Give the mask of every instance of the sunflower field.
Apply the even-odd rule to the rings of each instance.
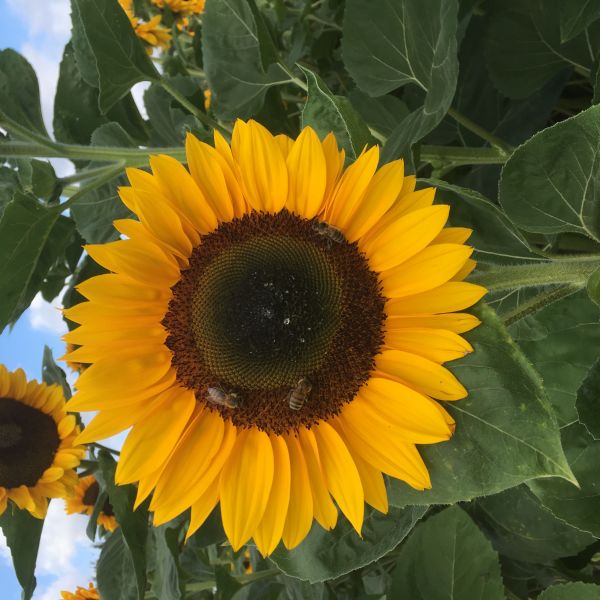
[[[37,297],[60,301],[67,332],[61,358],[45,348],[40,381],[0,364],[0,524],[24,600],[36,598],[36,560],[49,503],[60,503],[68,514],[88,514],[87,536],[98,550],[94,581],[60,592],[64,600],[331,600],[600,600],[600,1],[582,0],[70,0],[72,35],[62,54],[51,124],[41,116],[39,74],[12,47],[0,50],[0,330],[10,330]],[[68,173],[57,172],[55,159],[70,160]]]

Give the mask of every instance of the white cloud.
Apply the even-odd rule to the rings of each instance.
[[[55,334],[63,334],[67,332],[67,327],[61,315],[61,305],[59,301],[55,300],[52,304],[45,301],[39,292],[33,300],[27,313],[30,325],[35,330],[49,332]]]
[[[16,15],[21,18],[26,25],[30,36],[34,36],[44,34],[50,37],[68,37],[70,30],[70,13],[69,0],[28,0],[26,3],[21,0],[6,0],[6,3],[11,11]]]

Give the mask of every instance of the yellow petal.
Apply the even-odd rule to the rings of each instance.
[[[8,396],[16,400],[19,400],[23,398],[26,392],[27,388],[27,379],[25,373],[22,368],[17,368],[11,375],[8,379],[9,379],[9,383]]]
[[[80,459],[76,456],[70,453],[66,452],[58,452],[54,458],[53,464],[62,469],[72,469],[77,467],[80,463]]]
[[[463,266],[452,278],[453,281],[461,281],[467,277],[476,267],[477,263],[473,259],[468,259]]]
[[[312,428],[317,442],[322,468],[330,491],[340,509],[360,535],[364,516],[364,493],[357,468],[345,444],[336,431],[325,422],[321,422]]]
[[[332,500],[327,487],[321,465],[319,456],[317,443],[311,429],[299,428],[298,436],[307,467],[313,501],[314,516],[321,526],[325,529],[333,529],[337,523],[338,511]]]
[[[387,513],[389,508],[386,486],[383,476],[380,470],[374,467],[357,455],[351,452],[353,460],[359,473],[361,482],[364,492],[365,502],[377,510],[383,513]]]
[[[386,332],[385,344],[391,349],[413,353],[440,364],[461,358],[473,351],[472,346],[460,336],[450,331],[437,329],[419,329],[405,328],[405,329]]]
[[[193,391],[181,388],[175,388],[164,393],[163,401],[158,403],[154,410],[135,424],[127,437],[123,446],[115,475],[116,482],[120,484],[130,483],[156,470],[156,465],[162,463],[174,448],[195,406],[195,397]]]
[[[478,326],[482,322],[476,317],[468,313],[450,313],[448,314],[416,315],[392,316],[387,318],[385,326],[386,331],[405,328],[420,328],[447,329],[456,333],[464,333]]]
[[[383,432],[378,431],[378,424],[369,423],[361,424],[346,418],[342,415],[332,422],[354,454],[360,455],[363,459],[381,471],[404,481],[416,489],[424,490],[431,487],[429,476],[426,468],[414,444],[407,443],[401,440],[397,436],[389,435],[387,431]]]
[[[248,205],[243,195],[241,185],[241,176],[238,165],[234,161],[231,149],[221,134],[216,130],[214,130],[215,149],[219,157],[220,163],[233,204],[235,216],[240,217],[248,211]]]
[[[306,126],[293,144],[287,158],[287,164],[289,180],[288,193],[286,208],[302,217],[310,219],[317,215],[322,207],[327,175],[325,158],[320,141],[312,128]]]
[[[397,160],[389,163],[380,168],[373,177],[351,220],[346,229],[346,238],[353,243],[364,235],[378,222],[394,203],[402,188],[404,176],[404,160]]]
[[[394,298],[413,295],[439,286],[451,279],[459,270],[472,253],[473,249],[465,246],[450,244],[440,244],[425,248],[415,256],[396,267],[381,273],[381,278],[385,292],[388,297]]]
[[[151,307],[154,302],[167,303],[171,296],[171,291],[157,286],[150,286],[145,282],[137,282],[125,277],[115,274],[104,274],[90,278],[76,286],[77,290],[88,299],[104,307],[121,307],[124,303],[128,306]]]
[[[253,535],[256,545],[263,557],[270,555],[275,549],[281,540],[288,510],[290,498],[290,485],[291,479],[289,454],[286,442],[281,436],[271,435],[270,438],[272,446],[274,459],[274,471],[275,475],[266,510],[259,525]]]
[[[330,132],[325,138],[322,143],[323,151],[326,163],[326,170],[327,174],[326,187],[324,194],[324,205],[328,205],[337,183],[344,164],[345,154],[344,150],[339,150],[334,134]]]
[[[165,328],[157,322],[152,323],[155,326],[135,327],[137,323],[133,322],[130,327],[124,324],[119,326],[116,322],[111,325],[114,330],[108,330],[104,326],[92,323],[80,326],[64,335],[63,340],[68,343],[79,345],[89,345],[110,346],[114,348],[121,346],[129,346],[132,344],[145,344],[157,346],[165,342],[167,335]]]
[[[133,323],[137,324],[146,325],[153,319],[159,321],[162,317],[164,313],[164,308],[159,304],[155,310],[153,306],[147,307],[141,315],[139,306],[130,306],[127,302],[117,307],[109,307],[93,302],[81,302],[71,307],[63,310],[63,314],[70,320],[76,323],[88,323],[90,322],[101,323],[106,326],[116,322],[120,325]]]
[[[293,140],[288,136],[284,134],[278,134],[274,138],[279,147],[284,158],[287,159],[294,144],[294,140]]]
[[[472,233],[472,229],[461,227],[448,227],[443,229],[433,241],[432,244],[448,243],[455,244],[462,244],[466,242]]]
[[[274,213],[278,212],[284,207],[288,193],[288,175],[285,160],[278,145],[271,134],[261,125],[252,120],[247,123],[237,121],[234,130],[232,141],[232,151],[239,168],[245,197],[254,210]]]
[[[60,438],[63,439],[73,432],[76,424],[76,418],[72,415],[68,415],[63,418],[58,424],[58,433]]]
[[[394,212],[394,218],[398,218],[412,211],[421,209],[432,205],[435,197],[435,188],[426,188],[416,191],[412,191],[405,195],[403,189],[393,210]]]
[[[150,163],[157,182],[163,194],[168,197],[199,233],[204,234],[208,233],[217,227],[217,217],[191,176],[182,164],[174,158],[164,155],[150,156]]]
[[[310,530],[313,519],[313,505],[307,468],[303,453],[297,438],[292,435],[285,435],[289,453],[291,476],[290,499],[282,537],[286,549],[292,549],[302,542]]]
[[[376,372],[386,377],[406,384],[419,392],[441,400],[457,400],[466,397],[468,392],[450,371],[436,363],[420,356],[407,352],[391,350],[383,352],[376,357]]]
[[[21,485],[20,487],[14,488],[8,490],[8,497],[17,505],[19,509],[31,511],[35,509],[35,504],[29,490],[25,485]]]
[[[449,282],[421,293],[389,301],[386,305],[386,312],[389,316],[425,313],[446,313],[465,309],[473,305],[481,299],[487,291],[484,287],[464,282]]]
[[[219,498],[219,486],[215,484],[216,485],[209,486],[204,493],[191,506],[191,517],[187,532],[186,533],[186,540],[200,528],[214,509],[218,502]]]
[[[45,470],[42,476],[39,480],[44,483],[48,483],[59,480],[63,476],[64,472],[63,468],[53,466]],[[57,464],[54,460],[52,464]],[[79,461],[76,462],[79,464]]]
[[[412,175],[408,175],[404,177],[403,185],[398,201],[399,202],[406,196],[414,191],[416,186],[416,176]]]
[[[371,182],[376,170],[379,158],[379,148],[375,146],[361,155],[342,175],[332,195],[331,201],[325,209],[325,221],[345,232],[349,228],[353,216]]]
[[[425,249],[439,232],[447,220],[450,208],[446,205],[438,205],[411,212],[384,227],[376,226],[364,239],[359,241],[359,247],[367,256],[372,269],[379,271],[389,269],[402,263]]]
[[[186,140],[186,152],[189,170],[194,180],[219,220],[224,222],[232,220],[235,215],[234,207],[221,165],[221,160],[217,150],[188,133]]]
[[[273,450],[268,435],[256,429],[247,429],[239,432],[233,449],[221,473],[220,482],[220,496],[223,528],[235,552],[253,535],[265,512],[273,481],[274,469],[274,461]]]

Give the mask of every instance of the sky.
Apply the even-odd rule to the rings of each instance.
[[[24,55],[35,69],[40,85],[42,110],[47,127],[51,131],[53,101],[61,55],[64,47],[70,36],[69,0],[0,0],[0,49],[10,47]],[[92,580],[97,551],[85,534],[87,517],[80,515],[65,515],[63,500],[53,500],[50,505],[42,536],[37,566],[38,587],[34,595],[34,600],[59,600],[61,590],[74,591],[78,585],[84,587]],[[56,358],[64,354],[64,344],[59,338],[66,330],[59,311],[60,305],[58,300],[51,305],[38,296],[12,329],[0,334],[0,362],[10,370],[22,367],[29,378],[40,379],[43,348],[48,344]],[[0,600],[19,600],[21,591],[13,572],[9,552],[0,532]],[[71,163],[67,160],[54,162],[59,177],[73,171]]]

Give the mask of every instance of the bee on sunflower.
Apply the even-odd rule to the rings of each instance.
[[[191,507],[188,536],[195,532],[219,503],[225,531],[235,551],[251,538],[266,557],[282,542],[289,549],[300,544],[315,520],[327,530],[336,526],[339,509],[360,534],[365,502],[384,513],[388,510],[384,473],[421,490],[431,487],[428,471],[415,445],[443,442],[452,436],[455,423],[441,403],[466,397],[467,391],[442,364],[473,351],[461,334],[479,325],[478,318],[462,311],[482,298],[485,288],[462,281],[474,267],[466,241],[471,230],[445,226],[450,207],[433,204],[435,189],[415,190],[415,177],[405,176],[402,160],[379,167],[379,147],[366,150],[348,168],[332,133],[322,141],[310,127],[305,128],[296,140],[271,134],[256,121],[236,122],[230,144],[216,132],[214,148],[190,135],[186,144],[188,169],[168,156],[151,156],[152,174],[134,168],[127,171],[131,186],[120,189],[121,199],[139,218],[114,221],[124,240],[86,247],[90,257],[111,272],[87,280],[77,287],[88,300],[65,311],[67,318],[81,325],[64,338],[80,347],[65,358],[91,364],[79,379],[70,410],[100,411],[78,439],[80,443],[103,439],[130,427],[115,474],[118,484],[138,482],[137,505],[150,495],[155,524],[164,523]]]
[[[98,482],[92,474],[84,477],[81,477],[71,496],[65,500],[65,509],[67,514],[73,514],[82,513],[88,515],[92,515],[97,500],[99,496],[100,490]],[[101,526],[106,530],[110,532],[114,531],[118,526],[112,506],[108,500],[106,500],[97,518],[97,524]]]
[[[63,392],[59,386],[39,383],[35,380],[27,381],[25,374],[20,368],[11,373],[0,364],[0,514],[4,514],[10,500],[16,507],[29,511],[34,517],[45,518],[48,506],[48,499],[68,497],[77,482],[77,476],[74,469],[78,466],[85,453],[84,448],[76,445],[75,439],[79,431],[75,417],[67,414]]]

